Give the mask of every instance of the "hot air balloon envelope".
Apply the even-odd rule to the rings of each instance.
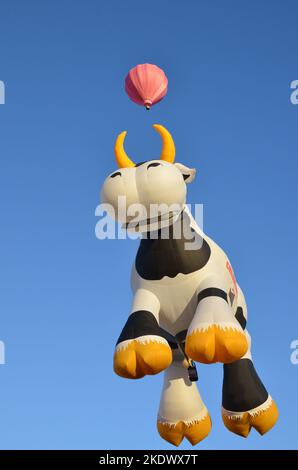
[[[162,99],[167,93],[168,80],[163,70],[155,65],[151,64],[140,64],[130,70],[125,80],[125,89],[130,99],[140,105],[145,106],[147,110],[153,105],[162,100]]]

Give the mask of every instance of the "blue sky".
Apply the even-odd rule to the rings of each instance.
[[[290,342],[298,338],[297,287],[297,141],[298,107],[290,103],[290,83],[298,78],[297,46],[298,42],[297,14],[298,6],[296,1],[235,0],[139,1],[54,0],[50,2],[2,0],[0,7],[0,78],[6,85],[6,104],[0,106],[0,203],[1,207],[0,338],[6,345],[6,365],[0,365],[0,448],[5,449],[168,449],[173,448],[158,437],[155,424],[163,375],[128,382],[114,375],[111,365],[114,345],[128,314],[131,298],[129,277],[138,242],[130,240],[98,241],[94,234],[96,219],[94,213],[105,176],[115,168],[113,146],[116,135],[124,129],[129,131],[126,147],[135,160],[141,161],[159,156],[160,140],[150,126],[156,122],[167,126],[175,138],[178,161],[198,169],[197,179],[189,188],[188,202],[204,204],[204,229],[228,254],[247,299],[254,358],[258,372],[280,408],[280,421],[270,433],[261,438],[254,430],[246,440],[228,432],[220,419],[222,372],[220,365],[199,366],[200,390],[213,418],[213,432],[197,449],[246,449],[297,448],[298,405],[297,400],[298,367],[290,363]],[[163,67],[169,77],[169,93],[164,101],[148,112],[129,101],[123,90],[123,80],[130,67],[143,62],[151,62]],[[186,441],[180,448],[191,448]]]

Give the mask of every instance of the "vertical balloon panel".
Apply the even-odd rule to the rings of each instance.
[[[163,70],[155,65],[151,64],[140,64],[130,70],[125,80],[125,90],[131,100],[139,105],[143,106],[148,110],[154,105],[163,99],[167,92],[168,80]]]

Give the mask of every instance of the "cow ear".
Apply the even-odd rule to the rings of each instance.
[[[196,173],[196,169],[192,168],[192,169],[180,163],[175,163],[175,166],[179,169],[182,174],[183,177],[186,184],[190,183],[194,180]]]

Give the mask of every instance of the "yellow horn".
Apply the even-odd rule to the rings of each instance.
[[[124,131],[122,133],[118,135],[115,145],[114,150],[116,158],[117,163],[120,168],[130,167],[134,167],[135,165],[133,161],[129,158],[124,149],[124,143],[125,137],[127,133],[128,132]]]
[[[175,159],[175,145],[172,137],[165,127],[161,126],[163,125],[154,124],[153,126],[157,131],[160,135],[163,143],[161,152],[160,159],[168,162],[173,163]]]

